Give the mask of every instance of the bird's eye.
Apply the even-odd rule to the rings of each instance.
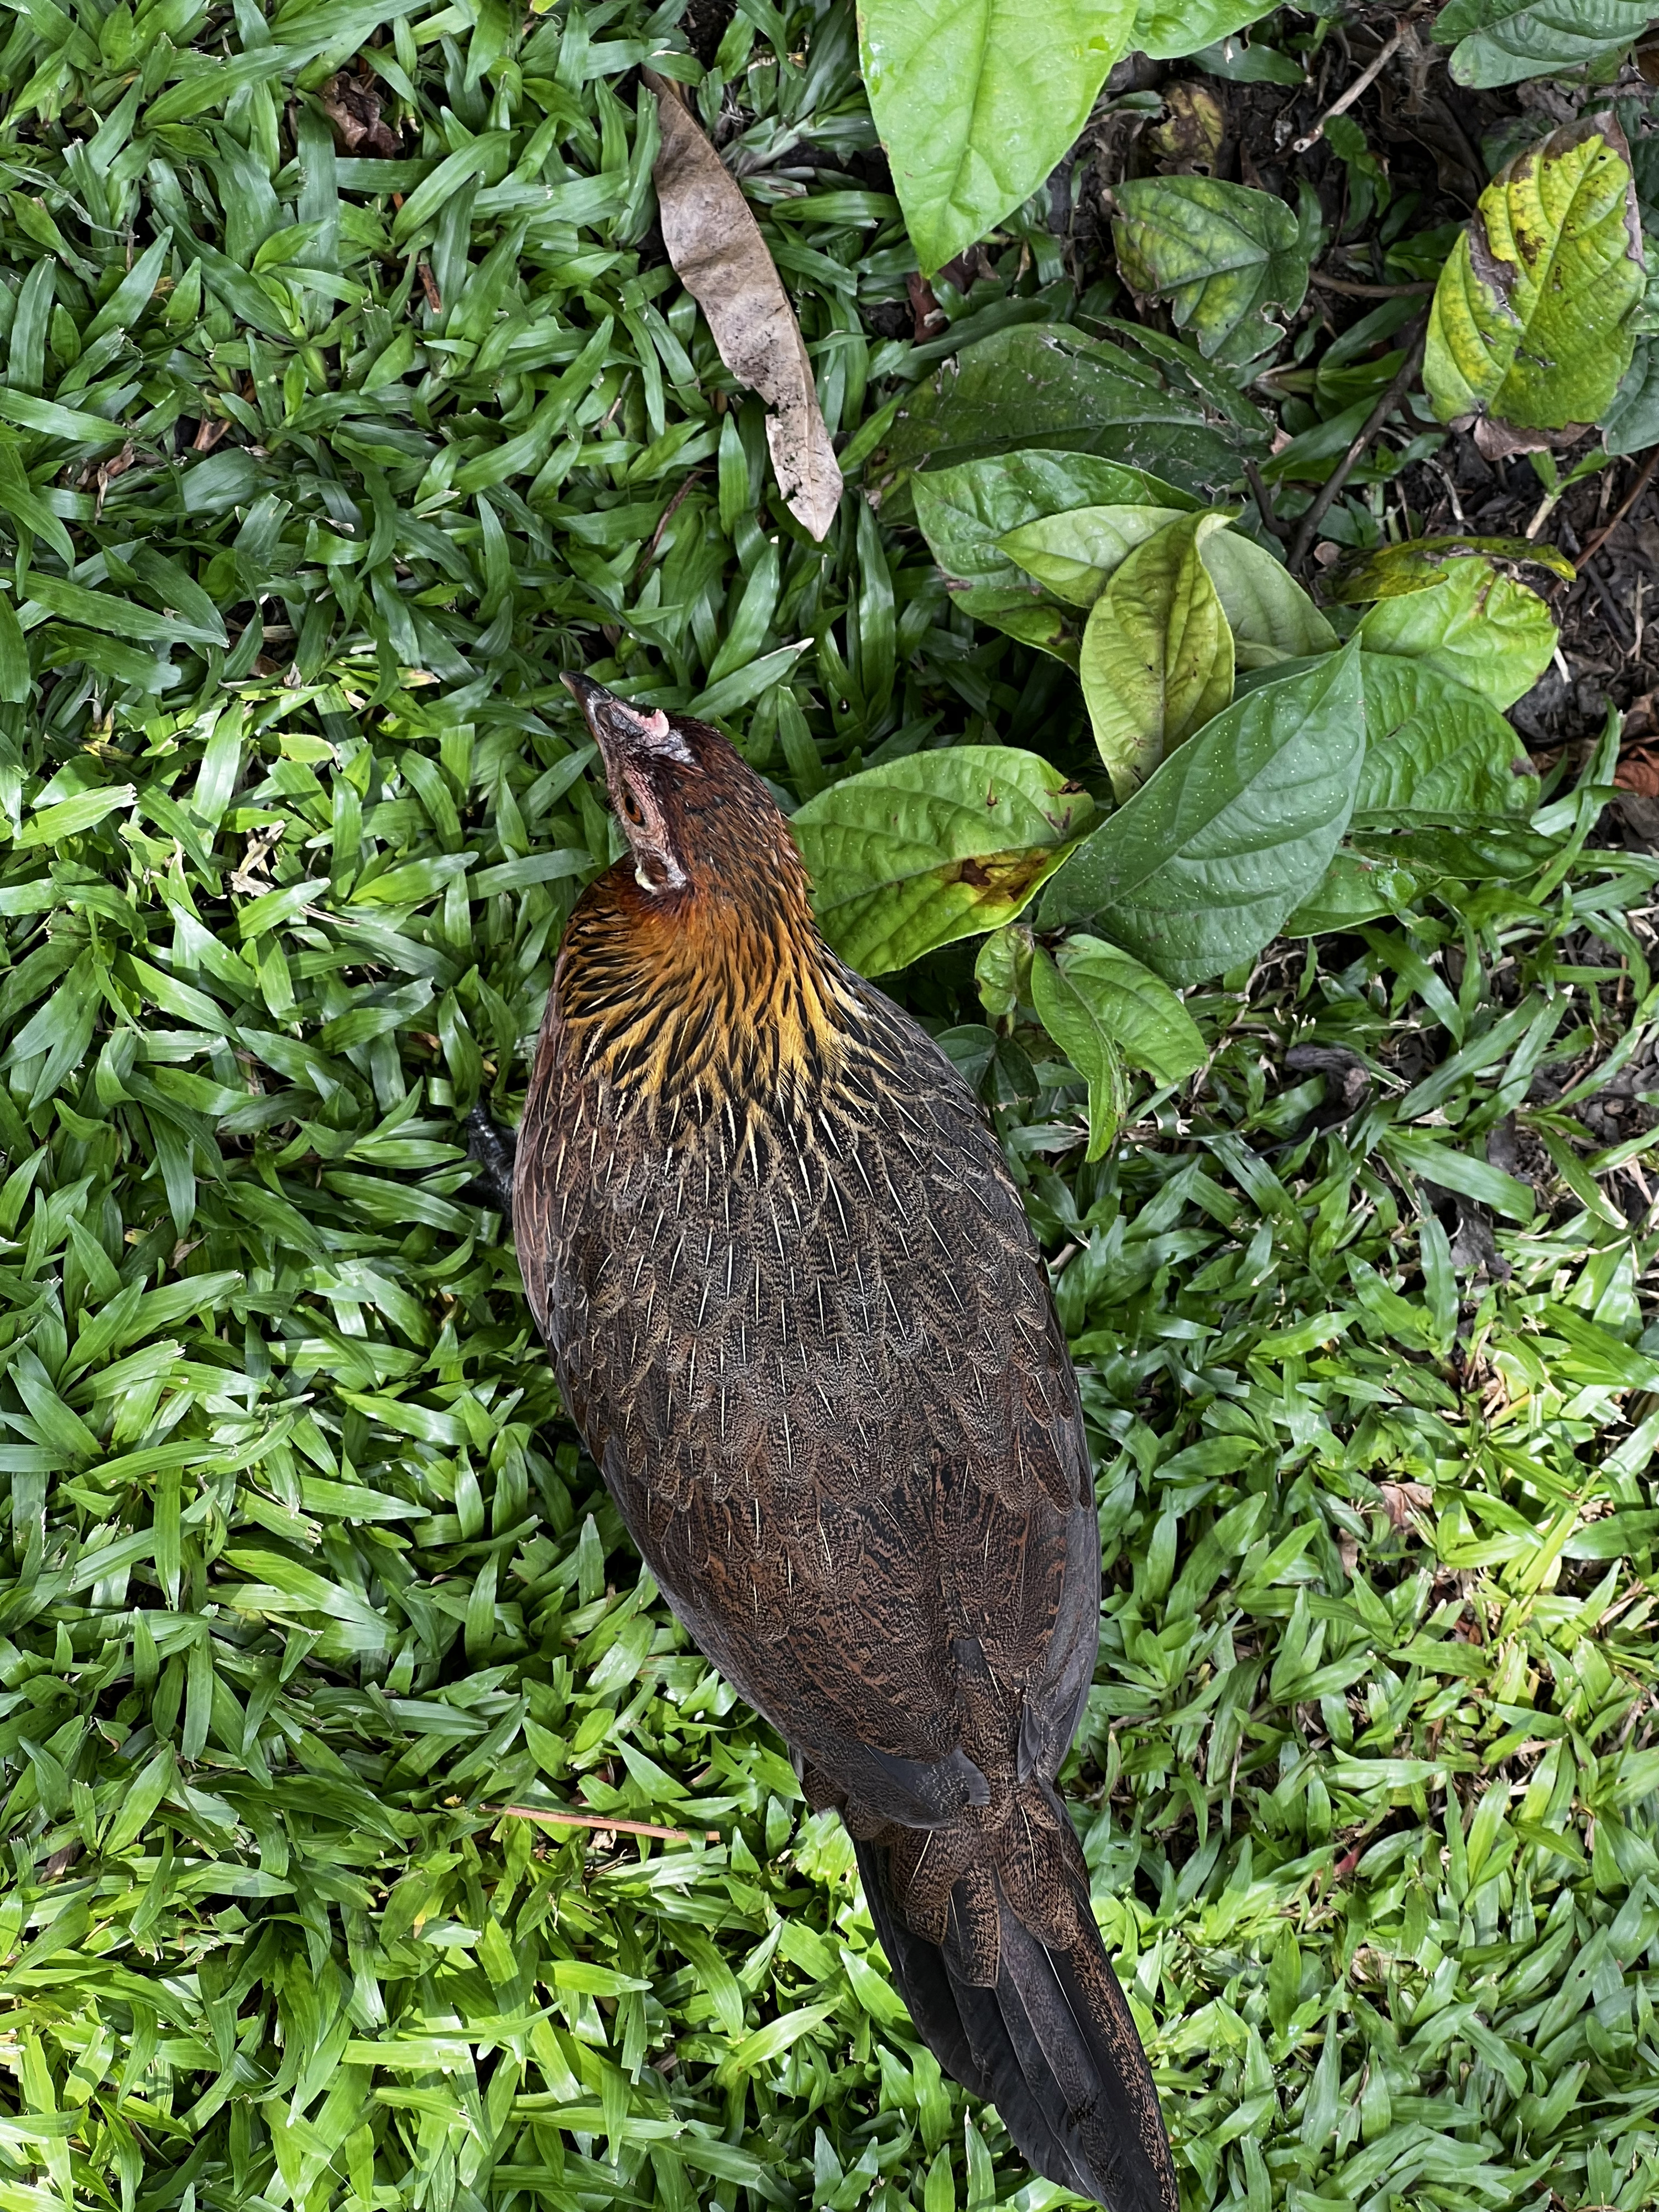
[[[626,821],[636,827],[642,827],[645,820],[644,812],[637,799],[630,788],[624,787],[620,797],[620,809]]]

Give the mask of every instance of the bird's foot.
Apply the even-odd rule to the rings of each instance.
[[[476,1105],[467,1117],[467,1153],[477,1168],[472,1182],[486,1194],[489,1205],[511,1222],[516,1133],[495,1122],[482,1105]]]

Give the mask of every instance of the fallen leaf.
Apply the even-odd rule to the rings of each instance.
[[[341,72],[327,80],[318,93],[319,105],[333,128],[338,149],[348,155],[365,155],[394,159],[403,151],[399,137],[382,120],[380,98],[371,78]]]
[[[769,410],[766,428],[775,475],[784,501],[817,541],[824,538],[833,521],[842,490],[841,472],[817,401],[812,373],[799,328],[762,234],[737,183],[670,82],[647,70],[647,78],[658,100],[662,147],[653,170],[665,244],[672,265],[702,310],[723,362],[739,381],[759,394]]]
[[[1158,155],[1160,170],[1174,173],[1216,173],[1226,129],[1225,110],[1219,97],[1207,86],[1179,80],[1164,89],[1164,96],[1168,116],[1161,126],[1148,134],[1148,142]]]
[[[1393,1526],[1397,1531],[1404,1533],[1411,1524],[1415,1515],[1430,1511],[1433,1504],[1434,1494],[1431,1486],[1414,1481],[1400,1482],[1382,1481],[1378,1486]]]
[[[1644,747],[1627,749],[1621,754],[1613,780],[1616,788],[1645,798],[1659,798],[1659,754]]]

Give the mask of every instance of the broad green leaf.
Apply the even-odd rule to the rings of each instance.
[[[1040,948],[1035,950],[1030,975],[1033,1001],[1042,1024],[1087,1084],[1089,1131],[1085,1158],[1091,1162],[1103,1156],[1121,1121],[1126,1097],[1121,1058],[1094,994]]]
[[[1129,40],[1130,49],[1157,59],[1180,59],[1212,47],[1270,11],[1273,0],[1141,0]]]
[[[998,455],[915,476],[909,481],[918,521],[937,562],[951,580],[952,599],[968,613],[1077,665],[1080,627],[1025,568],[1004,550],[1001,540],[1025,526],[1061,521],[1071,509],[1108,504],[1144,510],[1151,504],[1169,515],[1196,506],[1190,495],[1144,472],[1092,454],[1033,451]]]
[[[1620,456],[1644,451],[1659,442],[1659,338],[1645,336],[1636,340],[1631,366],[1601,422],[1604,442],[1609,453]]]
[[[1176,508],[1143,504],[1085,507],[1043,517],[1006,533],[997,543],[1010,560],[1061,599],[1078,607],[1091,607],[1114,572],[1131,551],[1179,517]]]
[[[1450,0],[1434,21],[1433,36],[1438,44],[1456,46],[1450,59],[1451,74],[1460,84],[1480,88],[1500,87],[1542,75],[1571,76],[1615,54],[1643,35],[1652,16],[1647,0]]]
[[[1323,878],[1284,921],[1283,934],[1291,937],[1315,937],[1353,927],[1389,913],[1401,912],[1420,895],[1421,880],[1409,871],[1359,854],[1341,850],[1334,856]]]
[[[1264,312],[1273,307],[1292,313],[1301,306],[1308,283],[1308,256],[1295,210],[1269,193],[1199,175],[1128,179],[1115,186],[1113,232],[1121,273],[1137,295],[1166,300],[1177,328],[1189,330],[1204,357],[1238,363],[1253,360],[1283,333]]]
[[[1234,637],[1237,659],[1241,666],[1262,665],[1334,649],[1338,636],[1304,590],[1269,550],[1231,530],[1205,535],[1200,541],[1200,556],[1214,585]]]
[[[1039,926],[1048,928],[1092,917],[1098,929],[1176,985],[1201,981],[1254,956],[1322,878],[1348,819],[1364,744],[1364,702],[1356,646],[1290,677],[1264,684],[1231,707],[1168,758],[1139,790],[1079,848],[1056,875],[1042,901]]]
[[[1267,450],[1267,424],[1259,433],[1212,428],[1200,402],[1170,388],[1152,368],[1126,349],[1062,325],[1019,324],[962,348],[898,410],[871,474],[884,514],[904,515],[890,505],[910,471],[926,465],[934,471],[998,453],[1044,447],[1106,457],[1158,475],[1201,500],[1233,482],[1238,472],[1237,451]]]
[[[936,561],[947,575],[970,582],[1018,584],[1018,567],[1000,544],[1005,537],[1028,526],[1079,509],[1158,507],[1188,511],[1201,503],[1155,477],[1092,453],[1036,450],[997,454],[952,467],[930,468],[910,480],[918,522]]]
[[[1207,1054],[1203,1038],[1179,998],[1161,978],[1116,945],[1085,934],[1065,939],[1054,955],[1060,971],[1077,993],[1085,999],[1125,1060],[1152,1073],[1160,1084],[1177,1083],[1202,1066]]]
[[[975,985],[982,1005],[994,1023],[1012,1020],[1022,1004],[1030,1003],[1030,977],[1034,944],[1030,930],[1017,925],[1002,927],[987,937],[975,960]]]
[[[1538,594],[1494,569],[1483,558],[1463,556],[1449,560],[1433,587],[1380,602],[1368,611],[1357,633],[1368,653],[1406,654],[1482,696],[1500,710],[1512,705],[1540,678],[1555,648],[1557,630],[1547,608]]]
[[[1127,556],[1096,601],[1085,631],[1079,670],[1097,744],[1120,799],[1127,799],[1168,756],[1226,705],[1233,692],[1233,638],[1200,550],[1204,538],[1226,526],[1225,513],[1204,513],[1171,521]]]
[[[1127,43],[1135,0],[863,0],[858,12],[861,63],[871,106],[921,269],[930,274],[983,235],[1042,184],[1080,134],[1107,73]]]
[[[1413,823],[1441,821],[1454,828],[1467,826],[1473,817],[1528,816],[1535,802],[1537,787],[1526,751],[1510,725],[1486,697],[1447,678],[1427,662],[1394,654],[1361,651],[1367,742],[1354,807],[1355,817]]]
[[[952,595],[955,602],[975,620],[987,622],[1010,635],[1060,659],[1076,672],[1080,643],[1080,625],[1063,605],[1031,589],[975,586]]]
[[[1443,268],[1435,292],[1424,363],[1425,386],[1442,421],[1480,415],[1522,430],[1596,423],[1610,406],[1634,354],[1633,318],[1647,286],[1633,179],[1624,135],[1608,115],[1559,131],[1510,161],[1482,193],[1475,214]]]
[[[1404,595],[1430,587],[1439,580],[1449,560],[1465,555],[1484,556],[1494,563],[1539,566],[1569,582],[1577,575],[1571,561],[1557,548],[1520,538],[1462,535],[1402,541],[1383,545],[1346,562],[1323,586],[1326,597],[1340,604],[1360,604]]]
[[[1086,793],[1067,786],[1062,773],[1034,755],[1003,746],[968,745],[915,754],[834,783],[797,811],[792,824],[814,884],[814,905],[824,935],[849,963],[868,975],[905,966],[934,947],[1000,927],[1018,915],[1070,851],[1093,811]]]

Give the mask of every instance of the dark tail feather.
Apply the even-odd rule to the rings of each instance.
[[[1091,2193],[1030,2092],[994,1990],[975,1987],[950,1974],[941,1948],[913,1933],[896,1915],[890,1896],[884,1852],[878,1845],[859,1841],[855,1846],[866,1895],[876,1929],[914,2022],[944,2069],[980,2099],[994,2103],[1028,2161],[1038,2171],[1083,2196]]]
[[[1178,2194],[1154,2086],[1124,1997],[1091,1919],[1080,1942],[1066,1950],[1051,1948],[1026,1929],[1001,1899],[998,1973],[994,1987],[975,1985],[952,1962],[953,1942],[941,1948],[907,1928],[894,1907],[883,1847],[860,1842],[858,1857],[872,1918],[914,2021],[943,2068],[976,2094],[994,2104],[1020,2151],[1036,2172],[1115,2212],[1178,2212]]]

